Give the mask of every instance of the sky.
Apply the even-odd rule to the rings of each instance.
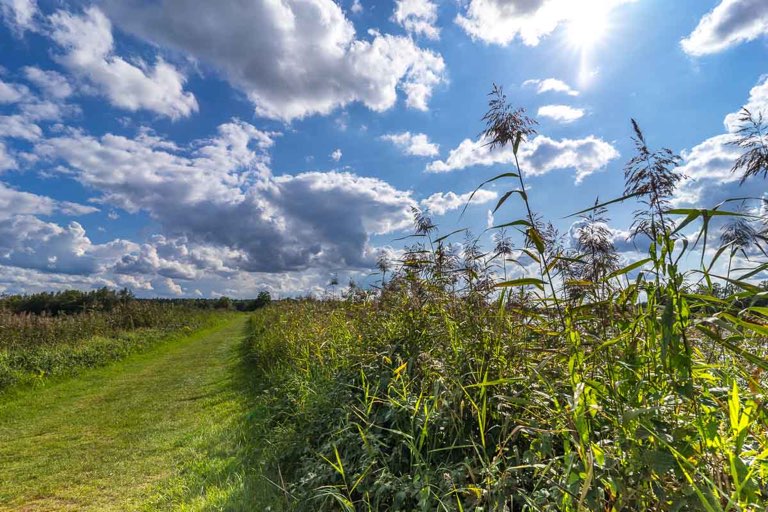
[[[594,203],[623,195],[623,167],[633,154],[630,118],[636,118],[652,147],[668,147],[683,156],[684,181],[673,200],[676,205],[714,206],[724,198],[765,195],[766,181],[753,179],[741,186],[729,169],[738,155],[731,145],[741,107],[768,114],[768,5],[765,0],[301,0],[93,0],[0,0],[0,294],[69,288],[128,287],[140,296],[185,297],[253,297],[262,289],[280,297],[323,291],[332,275],[370,284],[379,254],[398,255],[410,230],[413,207],[428,210],[443,234],[466,227],[487,243],[489,226],[520,217],[522,205],[510,201],[492,215],[498,197],[511,186],[499,181],[479,192],[460,216],[472,190],[483,181],[512,167],[510,149],[490,150],[479,135],[492,84],[502,85],[509,101],[538,120],[537,133],[519,149],[533,207],[566,234],[574,227],[570,214]],[[635,251],[626,238],[636,203],[613,206],[610,223],[619,251]]]

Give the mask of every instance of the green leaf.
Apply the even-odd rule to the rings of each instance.
[[[513,190],[511,191],[507,191],[499,200],[496,206],[493,211],[494,214],[512,194],[519,194],[523,200],[527,201],[527,197],[526,193],[522,190]]]
[[[717,343],[742,357],[751,363],[763,370],[768,371],[768,361],[757,356],[734,344],[728,340],[721,337],[716,332],[701,325],[697,325],[695,328]]]
[[[440,237],[434,240],[435,245],[436,244],[446,239],[455,234],[466,231],[467,230],[466,228],[462,228],[454,231],[446,235]]]
[[[748,308],[749,311],[757,313],[764,316],[768,317],[768,307],[764,307],[754,306]]]
[[[491,227],[491,228],[488,229],[500,229],[508,227],[521,226],[523,226],[530,227],[531,225],[529,221],[523,219],[519,219],[511,222]]]
[[[768,336],[768,327],[760,324],[756,324],[736,317],[728,313],[721,313],[720,317],[725,319],[729,321],[733,324],[738,325],[742,327],[764,336]]]
[[[696,215],[697,217],[702,215],[711,216],[728,216],[749,217],[754,218],[753,215],[746,214],[737,212],[723,211],[715,209],[703,209],[684,208],[680,209],[671,209],[664,212],[665,214],[674,215]]]
[[[460,220],[462,218],[467,208],[471,202],[474,196],[481,188],[487,184],[506,177],[513,178],[519,178],[519,174],[510,172],[508,173],[503,173],[481,183],[470,195],[464,207],[460,216]]]
[[[546,249],[545,243],[538,230],[534,227],[530,227],[526,232],[529,238],[534,244],[539,254],[543,255]]]
[[[496,288],[504,288],[524,286],[534,286],[538,288],[543,291],[545,283],[543,280],[535,278],[521,278],[502,282],[495,285]]]
[[[537,254],[530,250],[526,248],[519,249],[531,258],[537,263],[540,263],[541,261],[538,254]]]
[[[768,269],[768,263],[764,263],[753,269],[749,272],[740,276],[739,275],[739,280],[743,280],[748,279],[761,272],[767,269]]]
[[[599,204],[597,204],[589,208],[576,212],[565,217],[568,218],[592,211],[609,205],[624,201],[628,199],[642,195],[639,191],[638,193],[630,194]]]
[[[652,261],[652,258],[645,258],[629,265],[610,274],[603,279],[607,281],[611,279],[628,273]]]

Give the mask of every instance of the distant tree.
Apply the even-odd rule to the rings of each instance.
[[[339,284],[339,280],[338,275],[337,273],[332,273],[329,281],[328,286],[331,290],[331,294],[334,298],[335,296],[336,288]]]
[[[272,299],[270,293],[267,291],[263,291],[258,294],[257,298],[254,303],[254,310],[259,308],[264,307],[270,304]]]
[[[231,309],[233,306],[232,300],[228,297],[224,296],[222,296],[215,302],[214,307],[217,309]]]

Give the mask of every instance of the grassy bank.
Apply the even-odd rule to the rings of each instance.
[[[84,369],[97,367],[147,349],[153,345],[186,335],[194,331],[211,325],[220,320],[221,312],[164,304],[134,302],[117,307],[110,311],[100,311],[56,316],[12,313],[8,311],[0,312],[0,392],[17,385],[32,385],[53,377],[73,375]]]

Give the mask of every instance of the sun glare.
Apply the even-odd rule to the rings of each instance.
[[[606,36],[609,26],[608,14],[609,10],[602,1],[597,0],[585,2],[578,7],[567,27],[567,36],[570,43],[575,47],[582,50],[589,50],[597,44]]]
[[[581,87],[587,87],[598,73],[594,61],[597,48],[608,36],[611,28],[610,11],[610,5],[604,0],[584,0],[570,4],[573,11],[569,13],[569,21],[565,28],[565,37],[566,43],[571,49],[579,54],[579,61],[578,82]]]

